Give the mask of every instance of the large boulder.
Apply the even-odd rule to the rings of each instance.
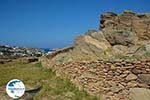
[[[74,54],[74,58],[81,56],[83,57],[80,57],[84,60],[87,60],[84,58],[88,58],[90,60],[95,60],[100,58],[104,58],[102,57],[107,55],[106,52],[108,50],[112,47],[111,46],[107,40],[105,38],[102,32],[92,32],[94,33],[85,34],[87,35],[77,37],[75,43],[75,47],[73,51],[72,52],[73,56]],[[80,55],[76,55],[78,54],[80,53]]]
[[[130,91],[130,95],[129,93],[130,100],[150,100],[150,89],[140,88],[131,88]]]
[[[121,30],[111,29],[106,29],[108,30],[103,30],[105,37],[109,42],[111,45],[124,45],[124,46],[136,44],[137,37],[136,34],[133,33],[133,32],[125,30]]]
[[[100,59],[106,58],[110,55],[109,52],[110,54],[109,50],[111,50],[111,46],[110,44],[105,38],[102,32],[100,31],[88,31],[85,35],[81,36],[78,36],[75,40],[75,42],[73,46],[71,47],[60,49],[59,49],[54,52],[53,52],[46,56],[49,60],[49,63],[54,64],[54,63],[58,64],[72,61],[87,61],[85,60],[91,61],[96,60],[102,58]]]

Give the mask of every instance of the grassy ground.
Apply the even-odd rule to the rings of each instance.
[[[97,100],[97,98],[93,96],[91,96],[84,91],[80,91],[71,83],[67,80],[63,79],[61,79],[58,77],[56,77],[55,73],[50,70],[44,69],[38,61],[37,63],[23,64],[22,63],[8,64],[0,65],[0,87],[2,86],[6,86],[7,82],[12,79],[19,79],[23,81],[26,87],[31,87],[40,86],[38,85],[42,86],[42,89],[34,96],[34,100]]]

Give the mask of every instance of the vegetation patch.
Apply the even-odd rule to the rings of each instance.
[[[33,98],[33,100],[41,100],[45,99],[54,100],[97,100],[97,98],[88,94],[87,92],[83,91],[79,91],[79,89],[68,80],[66,79],[62,79],[56,76],[55,73],[50,70],[42,68],[40,61],[35,63],[23,64],[24,63],[2,64],[0,66],[0,87],[5,87],[8,81],[9,81],[12,79],[18,79],[23,81],[27,89],[28,88],[32,88],[40,85],[42,88],[38,93],[37,92]]]

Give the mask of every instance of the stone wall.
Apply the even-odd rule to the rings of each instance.
[[[70,62],[52,66],[48,64],[48,59],[45,58],[43,64],[43,66],[45,66],[48,68],[50,68],[56,72],[57,76],[69,78],[79,89],[84,90],[91,94],[95,95],[99,97],[102,97],[102,100],[129,100],[130,97],[131,99],[130,92],[131,92],[133,88],[145,88],[149,89],[150,87],[150,60],[140,61],[129,62],[125,61],[117,61],[113,62],[105,61],[101,61],[101,60],[93,62]]]

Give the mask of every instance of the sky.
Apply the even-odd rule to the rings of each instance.
[[[91,29],[97,29],[98,31],[99,25],[100,15],[105,12],[110,12],[121,13],[125,10],[131,10],[135,12],[144,13],[144,12],[149,13],[150,11],[150,0],[0,0],[0,44],[4,45],[21,46],[33,47],[44,48],[60,48],[71,45],[73,44],[75,37],[83,34],[87,31]]]

